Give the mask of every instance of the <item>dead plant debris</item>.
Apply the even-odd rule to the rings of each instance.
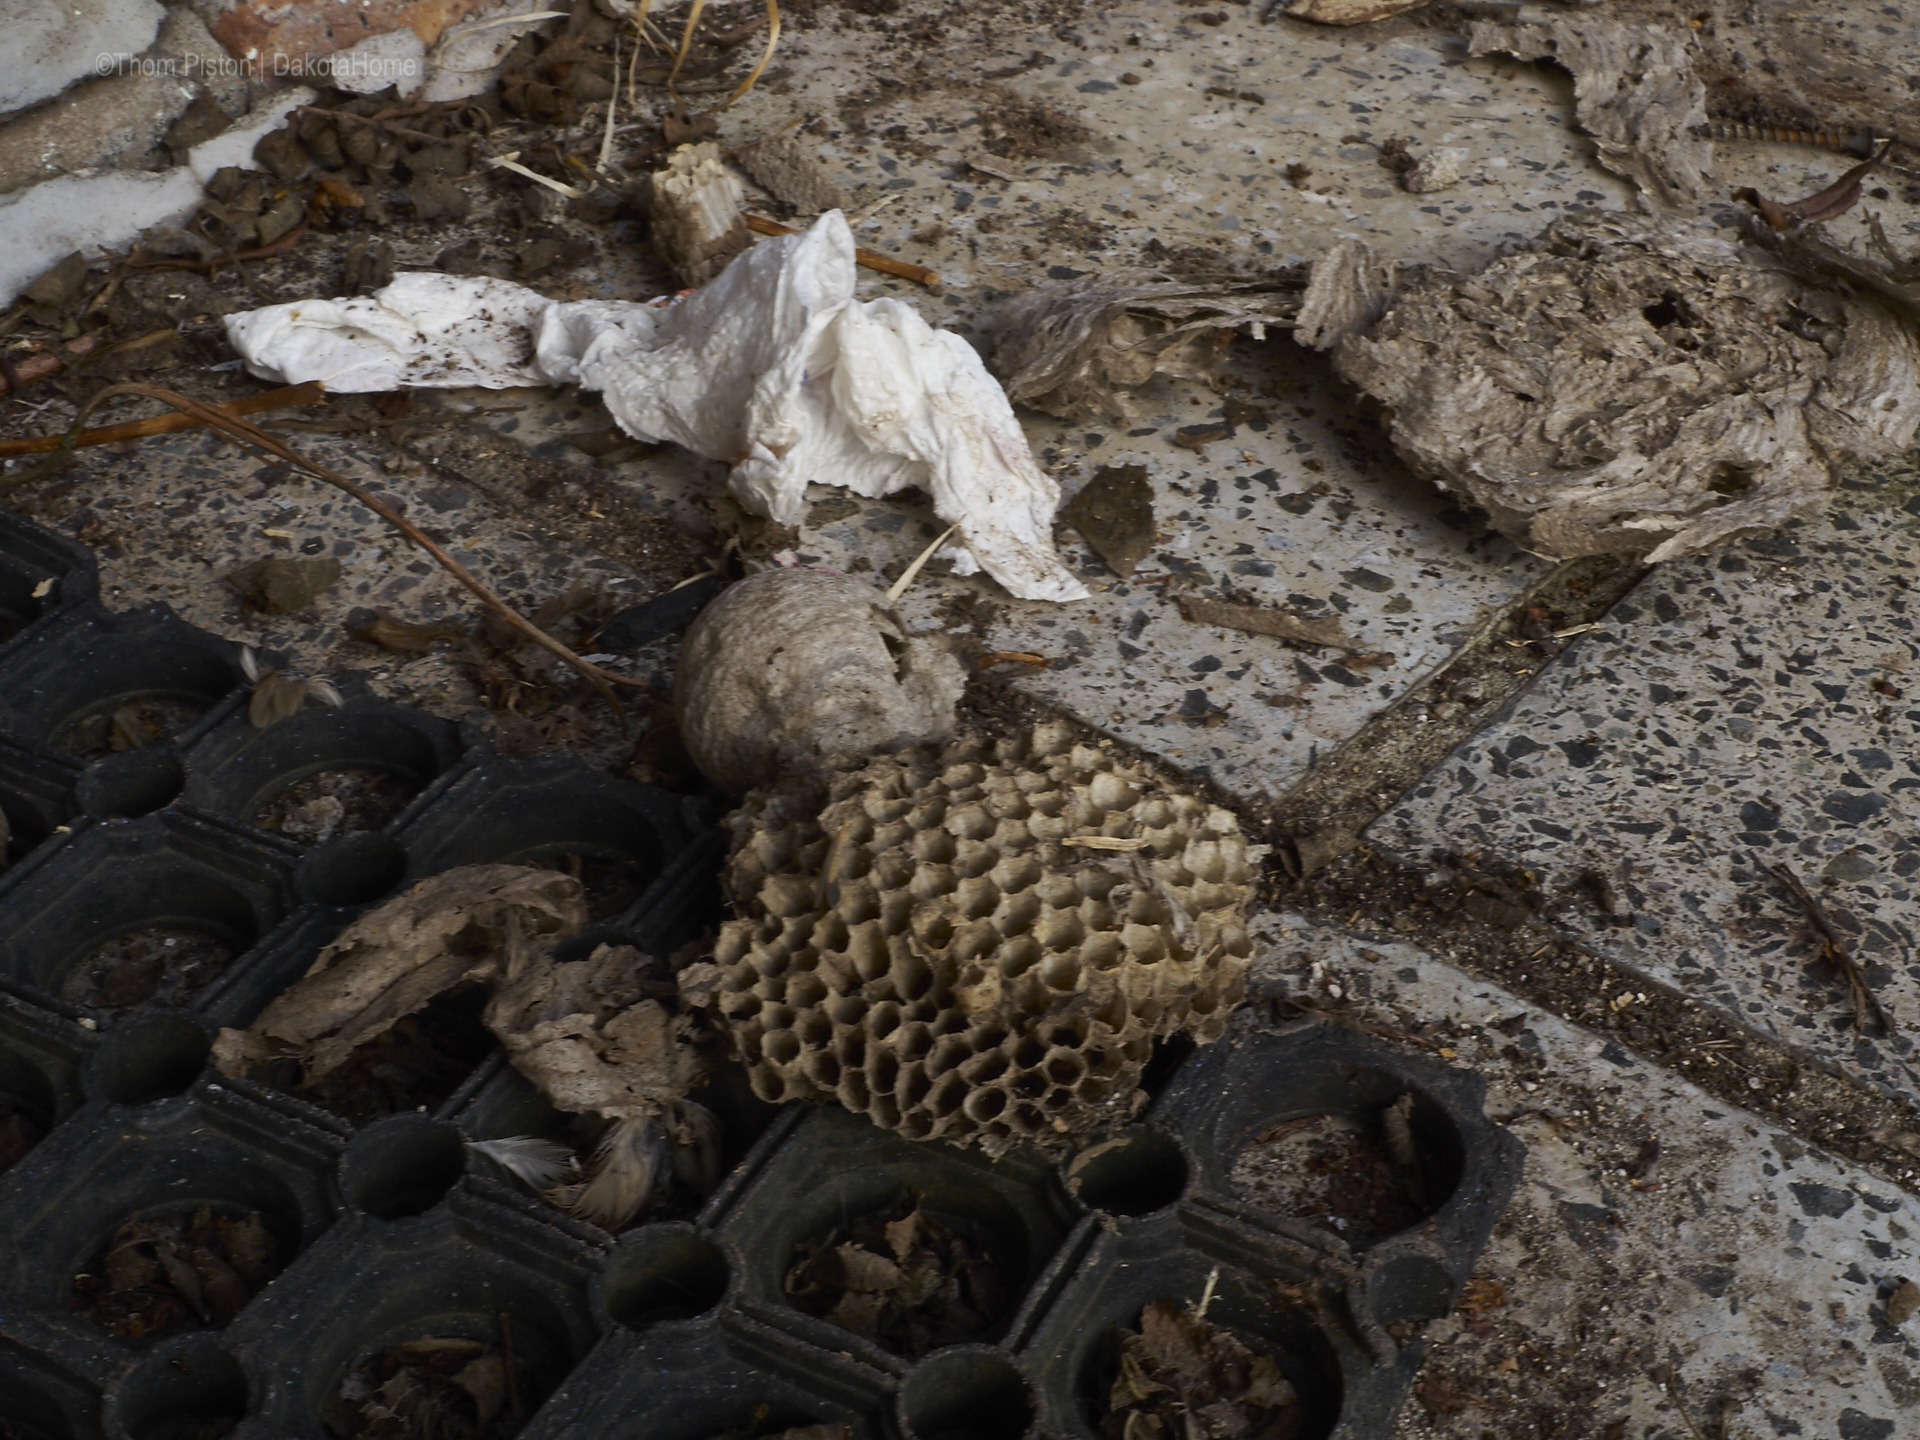
[[[972,1226],[954,1217],[942,1218],[927,1209],[922,1195],[912,1192],[890,1209],[871,1213],[801,1244],[786,1277],[785,1291],[798,1307],[898,1354],[916,1357],[942,1346],[972,1342],[985,1337],[1013,1297],[1014,1277],[1003,1275],[1000,1264]]]
[[[222,1029],[213,1050],[221,1073],[238,1078],[252,1066],[283,1059],[298,1061],[304,1083],[311,1084],[345,1063],[357,1048],[448,990],[498,980],[540,947],[570,936],[587,920],[578,882],[570,877],[520,866],[472,866],[446,871],[358,918],[319,954],[305,978],[274,999],[246,1031]]]
[[[1229,1178],[1236,1191],[1254,1203],[1323,1225],[1357,1248],[1415,1225],[1429,1211],[1418,1158],[1404,1114],[1390,1106],[1369,1125],[1342,1116],[1314,1115],[1281,1122],[1260,1133],[1237,1157]]]
[[[455,1335],[424,1336],[377,1351],[350,1370],[326,1405],[322,1419],[336,1440],[511,1440],[529,1415],[530,1377],[522,1360],[513,1354],[507,1317],[501,1316],[500,1340],[482,1341]]]
[[[225,972],[240,952],[227,936],[191,926],[174,925],[141,928],[109,939],[90,952],[70,971],[60,986],[61,997],[69,1002],[107,1010],[120,1010],[157,1000],[177,1004],[192,996]]]
[[[1177,598],[1183,618],[1193,622],[1220,626],[1251,634],[1266,635],[1292,642],[1359,652],[1364,646],[1347,635],[1336,618],[1331,616],[1303,617],[1283,609],[1262,607],[1184,594]]]
[[[1115,574],[1125,579],[1151,551],[1156,534],[1153,506],[1153,493],[1144,464],[1121,466],[1104,466],[1059,510],[1059,522],[1073,526]]]
[[[1117,1368],[1098,1427],[1102,1440],[1207,1440],[1294,1440],[1301,1428],[1299,1397],[1277,1358],[1264,1344],[1249,1345],[1242,1337],[1205,1319],[1203,1313],[1171,1301],[1152,1301],[1141,1309],[1139,1328],[1116,1334]]]
[[[191,1210],[129,1220],[119,1226],[100,1252],[73,1278],[70,1309],[126,1339],[153,1339],[228,1322],[285,1266],[279,1245],[257,1212],[218,1214],[205,1204]]]
[[[381,829],[401,811],[419,788],[416,782],[393,771],[361,766],[323,770],[293,783],[270,798],[253,817],[253,824],[304,845],[318,844],[340,835]]]

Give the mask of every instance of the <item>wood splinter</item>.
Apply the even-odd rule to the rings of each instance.
[[[855,258],[859,265],[928,286],[935,286],[940,283],[938,273],[928,268],[901,261],[889,256],[864,249],[856,249]],[[748,227],[756,233],[773,236],[798,233],[795,228],[749,212],[745,217]]]
[[[1753,862],[1768,872],[1791,893],[1805,911],[1820,938],[1821,958],[1836,969],[1846,981],[1854,1008],[1856,1029],[1864,1031],[1871,1020],[1889,1038],[1898,1032],[1890,1013],[1874,993],[1863,968],[1851,953],[1836,927],[1817,899],[1793,870],[1785,864],[1769,865],[1750,851]]]

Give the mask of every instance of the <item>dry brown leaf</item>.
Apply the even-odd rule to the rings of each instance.
[[[484,1426],[490,1423],[503,1407],[507,1397],[507,1373],[503,1357],[498,1354],[486,1354],[469,1362],[452,1376],[453,1383],[466,1392],[473,1399],[479,1423]]]
[[[485,1020],[507,1050],[511,1063],[562,1110],[621,1119],[641,1119],[662,1114],[670,1102],[686,1096],[707,1070],[694,1018],[678,1013],[671,984],[648,956],[630,946],[600,946],[585,960],[552,965],[542,951],[524,950],[499,977]]]
[[[253,1065],[285,1056],[300,1060],[308,1083],[341,1065],[355,1048],[446,991],[467,983],[490,983],[525,966],[532,955],[545,952],[585,924],[586,908],[578,881],[557,872],[520,866],[464,866],[433,877],[360,917],[319,954],[306,976],[271,1002],[247,1030],[222,1029],[214,1045],[214,1060],[223,1074],[239,1078]]]
[[[1099,1429],[1102,1440],[1131,1440],[1140,1436],[1170,1437],[1191,1434],[1276,1437],[1295,1433],[1297,1395],[1273,1356],[1251,1349],[1231,1332],[1206,1320],[1202,1314],[1170,1301],[1154,1301],[1142,1308],[1139,1331],[1121,1334],[1119,1371],[1107,1397],[1108,1409]],[[1199,1428],[1189,1428],[1193,1419],[1203,1422]]]
[[[1753,205],[1773,229],[1784,230],[1798,225],[1815,223],[1837,217],[1860,201],[1862,180],[1880,164],[1883,152],[1851,168],[1832,184],[1813,195],[1783,205],[1768,199],[1750,186],[1733,191],[1733,197]]]
[[[1360,650],[1360,644],[1346,635],[1337,620],[1331,617],[1305,618],[1284,610],[1265,608],[1182,594],[1178,600],[1183,617],[1192,622],[1218,625],[1248,633],[1267,635],[1286,640],[1352,651]]]
[[[349,631],[354,639],[375,644],[391,652],[407,654],[424,654],[439,640],[458,640],[462,633],[460,626],[449,624],[414,624],[400,620],[385,608],[375,609],[375,619]]]
[[[1226,354],[1223,341],[1243,327],[1259,339],[1267,326],[1289,328],[1298,309],[1302,280],[1290,274],[1258,279],[1227,275],[1192,282],[1154,271],[1106,272],[1039,288],[1013,301],[1006,312],[991,364],[1011,399],[1068,420],[1123,418],[1128,414],[1127,393],[1159,375],[1209,380]]]
[[[1104,466],[1059,510],[1059,521],[1074,527],[1116,575],[1127,578],[1151,549],[1155,534],[1152,490],[1144,465]]]
[[[227,580],[242,597],[248,608],[274,614],[288,614],[304,609],[339,580],[343,572],[341,561],[335,558],[309,559],[268,557],[242,567],[228,574]]]
[[[902,1271],[894,1261],[849,1242],[837,1246],[838,1282],[848,1290],[864,1293],[897,1290],[903,1283]]]

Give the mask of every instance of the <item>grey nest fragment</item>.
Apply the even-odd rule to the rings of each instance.
[[[1129,412],[1124,393],[1162,375],[1210,381],[1221,358],[1224,338],[1240,327],[1263,339],[1266,327],[1291,328],[1304,279],[1286,274],[1263,280],[1232,277],[1187,281],[1150,271],[1122,272],[1080,278],[1036,289],[1010,303],[991,362],[1010,399],[1067,420],[1124,419]]]
[[[700,771],[733,795],[786,779],[822,774],[845,760],[949,738],[955,727],[955,707],[965,683],[965,669],[936,638],[910,636],[882,593],[864,582],[829,570],[801,567],[757,573],[729,588],[703,611],[685,635],[676,676],[674,700],[682,741]]]
[[[1613,552],[1663,561],[1778,525],[1834,488],[1839,465],[1900,454],[1920,428],[1920,329],[1893,293],[1835,273],[1790,244],[1763,246],[1720,239],[1707,227],[1608,214],[1555,222],[1526,251],[1498,259],[1475,275],[1430,271],[1400,277],[1401,288],[1377,323],[1323,333],[1342,375],[1391,408],[1391,439],[1415,470],[1487,510],[1497,528],[1528,550],[1554,558]],[[1347,273],[1370,275],[1348,256]]]

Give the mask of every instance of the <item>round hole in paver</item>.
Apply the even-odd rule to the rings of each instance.
[[[109,1031],[86,1064],[90,1088],[104,1098],[125,1105],[139,1105],[185,1092],[200,1075],[210,1049],[210,1039],[204,1027],[185,1015],[161,1014],[138,1017]]]
[[[465,1173],[467,1148],[457,1128],[415,1113],[391,1116],[365,1128],[352,1138],[340,1161],[341,1187],[352,1206],[377,1219],[394,1220],[419,1215],[439,1204]]]
[[[968,1345],[942,1351],[917,1365],[903,1380],[897,1401],[900,1427],[909,1440],[1017,1440],[1031,1431],[1035,1410],[1031,1387],[1024,1373],[1007,1357],[987,1347]]]
[[[233,1355],[200,1337],[165,1347],[142,1361],[119,1382],[108,1404],[110,1433],[118,1440],[176,1440],[180,1437],[227,1433],[220,1426],[241,1421],[250,1407],[250,1385],[244,1369]]]
[[[1161,1209],[1180,1199],[1187,1189],[1190,1168],[1180,1145],[1169,1136],[1156,1130],[1140,1129],[1087,1149],[1064,1166],[1067,1188],[1090,1208],[1121,1216],[1142,1216]]]
[[[689,1224],[667,1223],[643,1227],[624,1236],[607,1264],[603,1302],[608,1313],[621,1324],[634,1330],[665,1321],[689,1319],[709,1311],[724,1298],[732,1280],[732,1268],[724,1251]]]

